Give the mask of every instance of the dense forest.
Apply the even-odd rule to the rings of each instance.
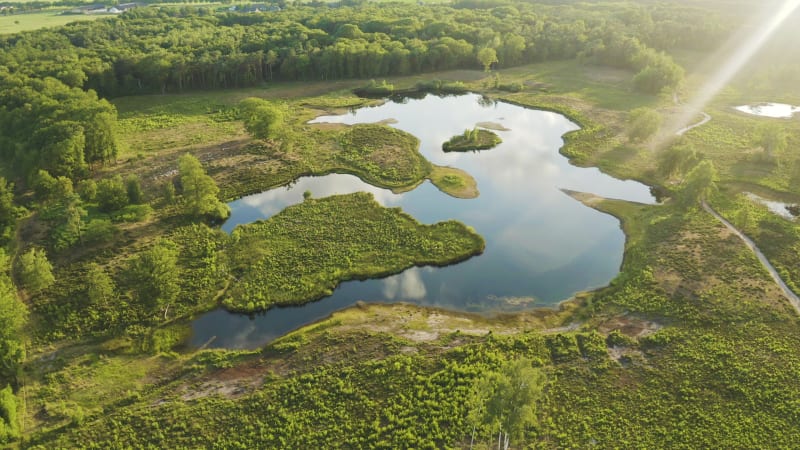
[[[275,80],[320,80],[346,78],[372,78],[460,68],[507,67],[539,61],[578,58],[589,63],[634,70],[635,89],[654,94],[678,86],[684,71],[664,51],[719,43],[725,27],[687,7],[556,7],[521,3],[485,9],[470,9],[467,4],[450,7],[385,6],[296,8],[276,14],[254,15],[232,13],[214,14],[203,8],[137,8],[117,18],[89,23],[76,23],[60,29],[30,32],[0,38],[0,85],[3,97],[0,112],[3,158],[17,173],[28,177],[40,169],[79,180],[88,167],[112,160],[118,154],[113,130],[116,119],[114,109],[104,99],[124,95],[252,86]]]
[[[796,121],[757,126],[717,104],[712,123],[679,139],[663,126],[699,82],[686,78],[746,26],[748,10],[730,11],[733,2],[534,2],[463,0],[444,5],[357,2],[281,4],[282,10],[252,15],[220,6],[144,6],[110,18],[0,37],[0,339],[0,443],[41,448],[147,446],[438,448],[529,444],[538,447],[782,447],[797,441],[797,319],[748,250],[702,213],[699,202],[708,200],[757,242],[792,287],[797,286],[798,225],[772,216],[739,195],[739,185],[799,199]],[[579,296],[559,309],[497,319],[465,318],[426,341],[429,309],[359,306],[251,352],[186,349],[189,318],[219,306],[252,314],[280,305],[300,304],[326,296],[342,281],[383,276],[414,266],[450,264],[482,253],[485,242],[469,225],[449,221],[427,225],[362,193],[317,199],[308,191],[302,203],[228,234],[218,228],[231,211],[224,201],[292,182],[302,175],[353,174],[372,185],[399,191],[413,188],[443,170],[421,156],[417,138],[382,124],[313,128],[305,122],[317,115],[375,103],[351,91],[389,94],[397,85],[407,90],[473,90],[521,105],[563,113],[582,127],[566,136],[562,153],[573,161],[656,186],[667,200],[656,207],[598,200],[590,205],[619,218],[628,237],[623,271],[609,287]],[[739,100],[742,91],[773,93],[798,81],[794,28],[784,27],[722,96]],[[378,318],[409,327],[405,333],[374,328]],[[47,2],[11,3],[21,9],[51,6]],[[525,398],[512,415],[503,408]],[[228,391],[229,379],[249,381]],[[477,142],[478,128],[463,134]]]
[[[664,87],[675,87],[681,78],[681,71],[663,51],[702,44],[711,47],[719,43],[724,27],[688,8],[680,9],[673,7],[604,9],[515,4],[493,8],[390,6],[295,8],[276,14],[251,15],[234,13],[214,14],[203,8],[138,8],[117,19],[92,23],[77,23],[57,31],[36,32],[2,39],[2,63],[11,74],[35,77],[51,76],[70,86],[96,90],[103,97],[144,93],[251,86],[265,81],[384,77],[448,69],[482,67],[477,54],[484,49],[493,49],[495,67],[508,67],[532,62],[580,57],[594,63],[637,70],[638,88],[655,94]]]

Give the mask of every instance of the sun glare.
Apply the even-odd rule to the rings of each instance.
[[[707,81],[695,94],[687,104],[684,112],[679,118],[675,125],[675,129],[681,129],[697,119],[707,104],[722,90],[774,33],[789,16],[800,7],[800,0],[785,0],[777,9],[770,4],[766,4],[774,10],[766,11],[736,33],[720,51],[710,61],[711,65],[720,67],[710,75]]]

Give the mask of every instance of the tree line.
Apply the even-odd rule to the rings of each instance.
[[[601,8],[584,5],[536,5],[525,3],[510,3],[487,9],[439,6],[392,5],[388,6],[362,5],[350,7],[293,7],[278,13],[262,14],[219,13],[203,8],[138,8],[113,19],[79,23],[58,29],[25,33],[0,39],[0,62],[12,73],[35,77],[53,77],[72,87],[95,90],[104,97],[142,93],[175,92],[192,89],[212,89],[251,86],[270,80],[318,80],[348,78],[374,78],[450,69],[482,67],[478,53],[496,52],[496,67],[509,67],[532,62],[580,57],[594,63],[627,68],[643,73],[639,89],[653,93],[680,82],[680,69],[664,51],[705,43],[712,46],[720,41],[725,29],[719,22],[681,6],[639,6],[623,4]]]
[[[665,51],[700,42],[719,43],[725,28],[719,22],[688,8],[674,5],[644,6],[622,3],[600,7],[589,5],[537,5],[526,3],[503,3],[496,6],[469,8],[463,3],[454,6],[362,5],[331,7],[291,7],[278,13],[262,14],[219,13],[207,8],[137,8],[119,17],[0,37],[0,157],[16,178],[28,180],[40,170],[77,180],[87,177],[93,167],[114,160],[117,154],[115,107],[105,99],[123,95],[253,86],[276,80],[319,80],[349,78],[373,78],[461,68],[507,67],[539,61],[576,58],[592,63],[635,70],[634,88],[652,94],[678,85],[684,72]]]

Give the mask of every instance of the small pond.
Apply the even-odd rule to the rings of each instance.
[[[758,103],[758,104],[738,106],[734,108],[738,111],[758,116],[774,118],[791,118],[796,113],[800,112],[800,107],[792,105],[780,103]]]
[[[477,180],[480,197],[468,200],[449,197],[427,182],[412,191],[401,194],[367,185],[355,176],[338,174],[302,178],[293,184],[231,202],[232,216],[222,227],[228,232],[237,225],[272,216],[287,206],[301,202],[304,191],[309,190],[317,197],[368,190],[384,206],[398,206],[425,224],[454,218],[475,228],[486,240],[485,254],[445,268],[414,268],[384,279],[343,282],[330,297],[299,307],[275,308],[252,317],[215,310],[194,320],[191,345],[232,348],[256,348],[298,327],[323,318],[358,301],[381,302],[403,301],[457,310],[481,312],[506,311],[556,304],[580,291],[605,285],[619,272],[625,238],[616,219],[584,206],[559,190],[568,189],[645,203],[655,203],[648,187],[637,182],[616,180],[594,168],[573,167],[558,151],[563,144],[562,135],[579,127],[560,114],[528,109],[471,95],[443,97],[429,95],[419,99],[391,100],[379,106],[359,109],[345,115],[320,117],[313,122],[369,123],[392,119],[392,126],[410,132],[421,140],[421,152],[434,164],[457,167],[469,173]],[[504,141],[497,148],[479,152],[443,153],[441,143],[481,122],[506,131],[495,131]]]
[[[751,200],[767,207],[772,213],[789,220],[794,220],[798,214],[792,212],[797,210],[797,204],[782,202],[768,199],[746,191],[745,195]]]

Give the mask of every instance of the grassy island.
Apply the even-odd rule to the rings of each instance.
[[[463,134],[454,136],[442,145],[444,152],[461,151],[473,151],[491,149],[502,143],[502,139],[496,134],[489,130],[475,128],[471,130],[465,130]]]
[[[351,170],[367,182],[374,185],[400,191],[407,190],[416,186],[431,172],[431,164],[418,152],[419,140],[410,134],[385,125],[373,124],[361,124],[349,127],[338,136],[340,149],[336,154],[336,160],[347,170]]]
[[[0,448],[490,448],[505,442],[509,448],[795,448],[800,437],[800,311],[737,233],[754,242],[789,287],[800,294],[800,223],[775,213],[746,194],[793,205],[800,202],[800,121],[740,115],[733,107],[768,101],[800,105],[796,10],[778,26],[771,2],[726,1],[460,2],[456,4],[345,2],[333,8],[314,1],[260,14],[218,2],[139,8],[111,17],[101,14],[51,15],[75,2],[11,0],[0,6],[0,34],[86,18],[83,22],[0,38],[0,441]],[[408,190],[427,179],[451,196],[477,196],[475,181],[459,169],[435,166],[420,154],[416,137],[384,125],[309,124],[309,119],[382,102],[353,94],[369,80],[374,93],[477,93],[483,106],[497,101],[562,114],[575,124],[558,151],[572,163],[657,187],[665,201],[649,205],[570,192],[578,201],[619,219],[627,239],[620,274],[604,288],[580,293],[558,307],[484,315],[406,304],[358,303],[251,351],[235,348],[261,330],[215,322],[206,343],[190,338],[197,315],[223,305],[239,312],[320,299],[343,281],[384,276],[414,266],[451,264],[485,251],[483,239],[467,226],[453,221],[425,225],[396,208],[384,208],[366,193],[314,198],[228,234],[219,228],[220,203],[291,183],[303,176],[346,172],[385,189]],[[511,139],[499,123],[527,126],[497,115],[449,141],[446,151],[479,150]],[[738,36],[743,28],[769,29],[772,33],[727,84],[721,71],[754,36]],[[539,254],[522,245],[515,254],[498,255],[489,241],[485,248],[512,272]],[[444,283],[426,288],[443,308],[472,302]],[[530,151],[514,163],[490,168],[505,181],[506,170],[524,175],[537,156]],[[461,202],[479,224],[492,219],[478,202]],[[419,120],[434,129],[439,116],[461,112],[429,108]],[[500,292],[506,283],[500,278],[485,280]],[[707,204],[728,221],[723,224],[703,206]]]
[[[464,260],[484,251],[484,240],[464,224],[452,220],[425,226],[396,208],[383,208],[367,192],[317,199],[309,198],[301,204],[290,207],[268,220],[239,227],[232,233],[231,264],[233,272],[239,281],[232,287],[223,303],[226,308],[249,312],[266,309],[274,305],[302,304],[330,294],[339,283],[346,280],[374,278],[397,273],[412,266],[429,265],[443,266]]]
[[[384,124],[358,124],[348,128],[339,135],[338,140],[339,149],[335,153],[339,167],[327,169],[334,172],[351,172],[370,184],[390,189],[395,192],[405,192],[413,189],[427,178],[443,192],[457,198],[476,198],[478,194],[475,180],[467,173],[459,169],[435,166],[419,153],[419,142],[417,138],[403,131],[392,128]]]
[[[478,197],[479,193],[476,180],[466,172],[457,168],[438,166],[434,166],[429,176],[430,181],[440,190],[456,198],[470,199]]]

